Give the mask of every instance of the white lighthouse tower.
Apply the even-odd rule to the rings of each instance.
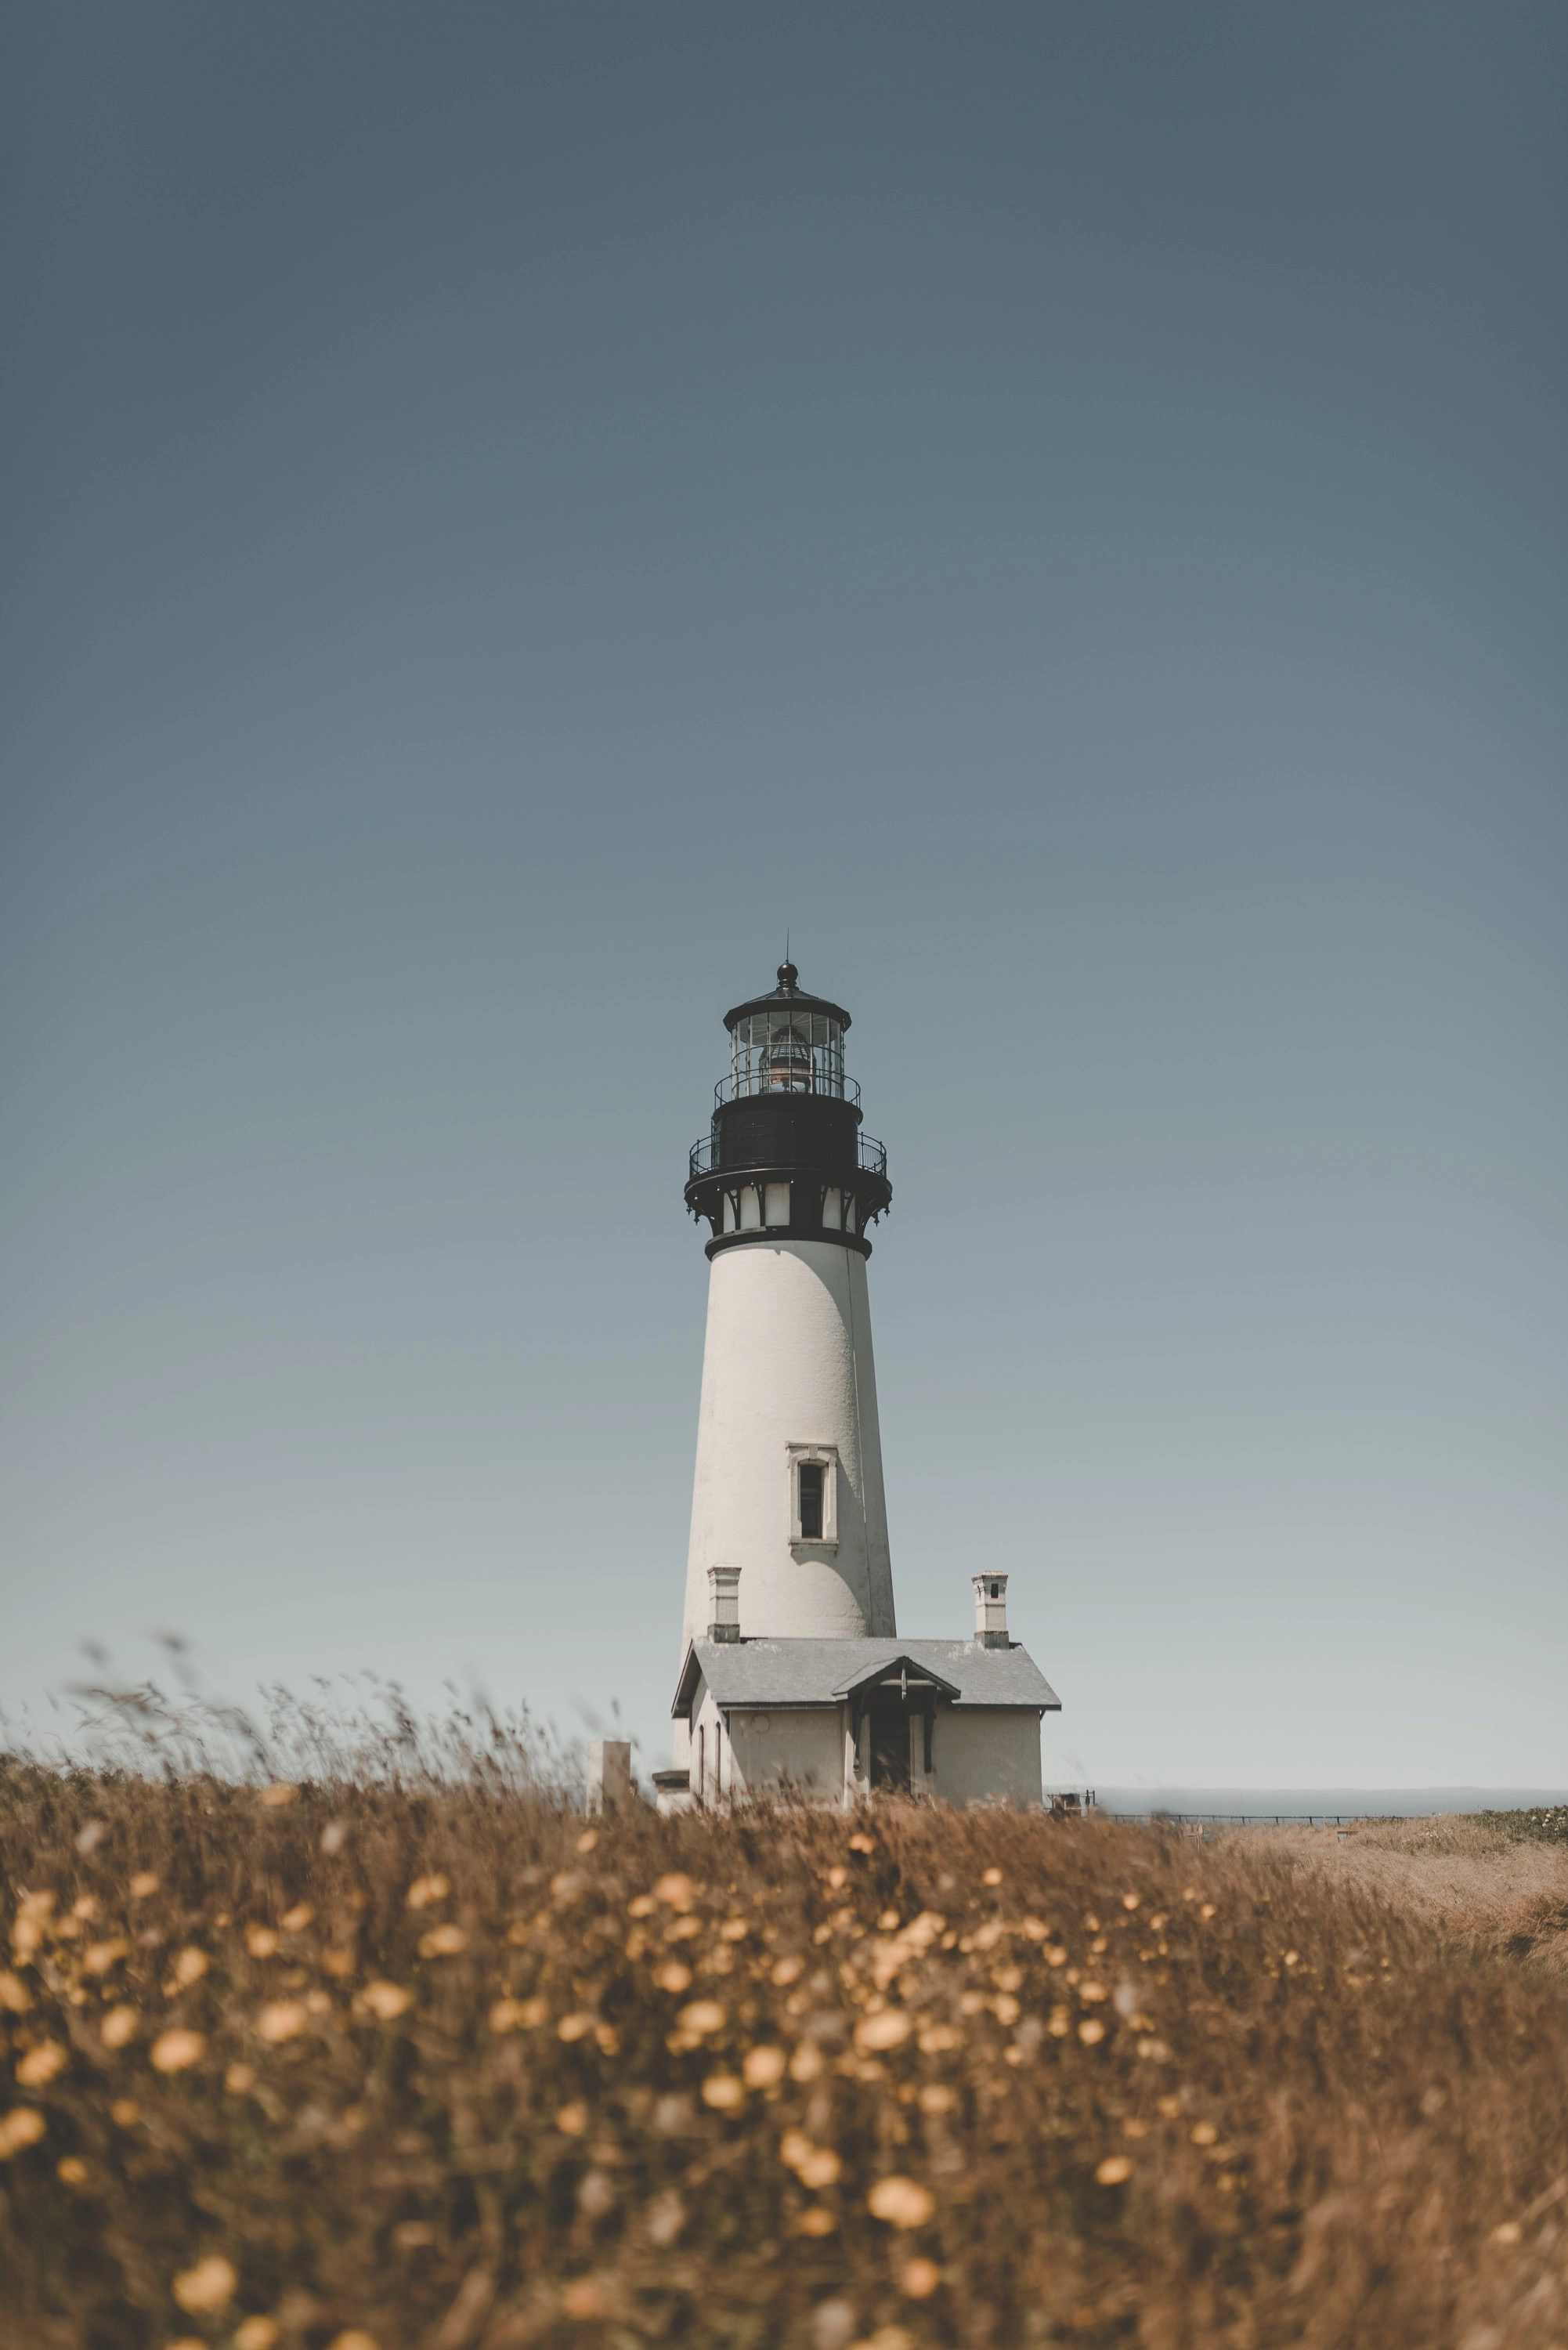
[[[730,1068],[717,1087],[710,1132],[691,1148],[685,1197],[691,1212],[709,1224],[710,1292],[675,1721],[675,1768],[655,1777],[669,1800],[711,1802],[784,1786],[846,1803],[880,1789],[954,1800],[1041,1800],[1039,1721],[1058,1700],[1006,1626],[1007,1574],[985,1565],[975,1576],[976,1635],[971,1640],[899,1642],[896,1625],[867,1276],[870,1228],[891,1203],[885,1148],[863,1132],[858,1087],[844,1070],[847,1011],[800,990],[795,966],[784,963],[774,990],[729,1011]]]
[[[710,1289],[682,1639],[701,1638],[708,1624],[710,1567],[740,1568],[739,1618],[742,1636],[797,1638],[892,1635],[896,1628],[867,1275],[867,1228],[890,1202],[884,1149],[862,1133],[857,1086],[844,1074],[844,1037],[851,1018],[839,1005],[800,992],[794,965],[783,964],[775,990],[730,1011],[731,1068],[718,1087],[710,1136],[692,1149],[687,1204],[711,1225]]]

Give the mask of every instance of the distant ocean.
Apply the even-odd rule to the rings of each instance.
[[[1312,1816],[1336,1815],[1414,1817],[1488,1810],[1516,1810],[1568,1804],[1568,1791],[1562,1789],[1459,1787],[1268,1789],[1097,1786],[1094,1794],[1102,1811],[1143,1816],[1154,1812],[1186,1814]]]

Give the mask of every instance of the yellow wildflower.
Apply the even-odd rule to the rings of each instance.
[[[279,2337],[279,2327],[275,2320],[265,2315],[254,2315],[241,2323],[234,2335],[234,2350],[273,2350]]]
[[[255,2027],[259,2036],[271,2044],[281,2044],[299,2035],[306,2027],[309,2013],[303,2002],[295,1999],[268,2002],[260,2012]]]
[[[567,2316],[579,2320],[601,2319],[608,2314],[610,2304],[608,2293],[602,2281],[593,2276],[569,2280],[561,2289],[562,2304]]]
[[[895,2174],[877,2181],[867,2199],[867,2208],[873,2216],[900,2230],[910,2230],[925,2225],[935,2212],[935,2198],[926,2186],[908,2177]]]
[[[34,2108],[20,2106],[0,2118],[0,2161],[7,2160],[43,2137],[47,2126],[44,2116]]]
[[[16,2077],[20,2085],[29,2087],[44,2086],[64,2069],[68,2060],[66,2049],[58,2043],[46,2041],[28,2050],[16,2067]]]
[[[938,2023],[923,2029],[919,2034],[918,2044],[922,2053],[929,2054],[949,2052],[962,2045],[962,2035],[956,2028],[949,2024]]]
[[[436,1927],[420,1938],[419,1948],[421,1955],[427,1958],[458,1954],[467,1946],[467,1936],[463,1929],[454,1924],[447,1923]]]
[[[181,2307],[192,2314],[214,2314],[223,2312],[232,2298],[238,2283],[238,2274],[233,2264],[221,2254],[212,2254],[196,2262],[192,2268],[177,2275],[172,2282],[173,2296]]]
[[[793,2129],[785,2132],[780,2148],[782,2158],[807,2188],[815,2189],[833,2184],[842,2172],[841,2158],[833,2149],[817,2146],[803,2131]]]
[[[671,2189],[652,2198],[644,2213],[644,2227],[650,2241],[659,2248],[666,2248],[676,2241],[687,2224],[687,2212],[680,2196]]]
[[[366,1986],[362,1995],[363,2002],[380,2021],[390,2022],[402,2014],[410,2004],[410,1993],[401,1986],[384,1981],[373,1981]]]
[[[190,2030],[175,2029],[161,2034],[151,2047],[151,2061],[156,2070],[170,2074],[186,2069],[199,2061],[204,2052],[206,2043],[203,2035]]]

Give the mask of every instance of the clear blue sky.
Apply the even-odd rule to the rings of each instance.
[[[615,1700],[659,1761],[678,1641],[707,1269],[680,1191],[722,1059],[724,1006],[768,983],[789,924],[804,982],[852,1007],[851,1058],[896,1186],[871,1268],[899,1622],[911,1634],[966,1631],[977,1564],[1012,1571],[1014,1622],[1066,1701],[1046,1758],[1060,1776],[1219,1783],[1568,1783],[1567,338],[1568,19],[1557,5],[57,5],[5,14],[0,701],[0,1694],[12,1709],[73,1677],[84,1637],[145,1670],[150,1627],[179,1629],[221,1689],[374,1668],[433,1698],[447,1676],[557,1715]]]

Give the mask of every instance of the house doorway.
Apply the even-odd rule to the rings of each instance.
[[[910,1712],[899,1695],[878,1693],[872,1698],[868,1709],[870,1730],[870,1784],[873,1790],[909,1794],[911,1788],[910,1760]]]

